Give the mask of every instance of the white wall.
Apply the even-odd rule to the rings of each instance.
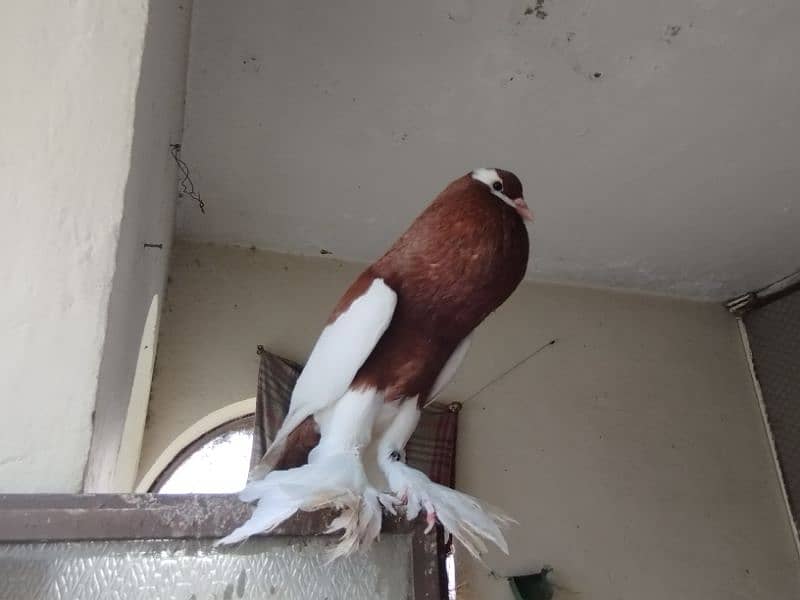
[[[158,136],[158,147],[147,147],[136,109],[145,109],[137,99],[149,6],[144,0],[61,2],[34,1],[2,3],[0,15],[0,79],[5,82],[0,113],[0,252],[4,258],[0,263],[0,329],[4,346],[0,360],[0,400],[4,409],[0,430],[0,490],[6,492],[74,492],[80,489],[90,443],[98,380],[110,377],[104,393],[124,396],[130,383],[122,373],[134,365],[149,297],[128,287],[146,283],[150,292],[163,275],[165,258],[144,256],[137,244],[141,235],[165,231],[160,221],[169,211],[144,214],[155,204],[165,207],[167,198],[147,199],[164,193],[169,157]],[[109,302],[114,295],[133,293],[130,304]],[[131,263],[142,262],[138,276],[128,278]],[[117,343],[127,347],[116,354],[113,349]],[[104,344],[108,353],[101,371]],[[140,154],[150,154],[142,164]],[[145,101],[160,102],[154,95]],[[131,326],[119,325],[130,318]]]
[[[183,0],[151,0],[137,96],[130,169],[126,189],[112,293],[110,299],[108,328],[99,375],[93,438],[86,473],[85,487],[87,491],[131,491],[134,486],[150,386],[160,310],[166,278],[174,226],[176,191],[176,168],[169,151],[170,144],[181,142],[191,2]],[[161,244],[162,248],[144,247],[144,243]]]
[[[521,522],[510,534],[511,557],[491,553],[486,564],[500,574],[525,573],[547,562],[556,568],[559,582],[591,599],[706,600],[800,597],[800,568],[734,319],[719,306],[571,287],[526,284],[479,331],[469,357],[445,396],[461,400],[544,342],[557,337],[558,343],[467,404],[462,412],[457,473],[459,487],[505,509]],[[224,405],[254,395],[258,364],[255,348],[258,343],[296,360],[305,359],[331,307],[360,267],[334,258],[307,259],[244,249],[181,242],[174,249],[140,472],[144,473],[173,438],[203,416]],[[465,560],[460,572],[461,599],[511,599],[510,593],[482,567]]]

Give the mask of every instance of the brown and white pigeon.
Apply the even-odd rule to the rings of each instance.
[[[432,482],[425,474],[405,464],[404,448],[418,422],[422,406],[437,396],[454,375],[467,352],[473,330],[511,295],[525,274],[530,249],[525,222],[532,220],[519,179],[510,171],[480,168],[450,183],[384,255],[361,274],[336,305],[297,382],[286,419],[239,499],[259,502],[250,519],[217,544],[232,544],[255,534],[269,532],[297,512],[332,507],[342,510],[328,531],[345,530],[333,554],[344,555],[369,546],[380,533],[383,508],[392,513],[402,503],[410,521],[424,511],[430,528],[437,520],[476,557],[486,551],[485,538],[507,552],[507,544],[498,526],[508,518],[481,505],[475,498]]]

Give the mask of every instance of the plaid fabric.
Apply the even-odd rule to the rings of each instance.
[[[427,474],[433,481],[453,488],[455,481],[455,453],[457,436],[458,412],[447,406],[435,403],[423,410],[418,426],[406,447],[407,463]],[[260,362],[251,467],[260,461],[288,411],[291,394],[302,367],[296,363],[271,353],[259,346]]]
[[[800,338],[800,289],[777,298],[745,315],[744,320],[750,344],[755,372],[760,385],[765,409],[784,482],[795,522],[800,524],[800,427]]]

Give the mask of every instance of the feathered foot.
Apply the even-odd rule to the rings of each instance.
[[[249,483],[239,495],[241,501],[258,503],[250,519],[227,536],[215,542],[214,546],[233,544],[259,533],[268,533],[299,511],[313,511],[331,507],[343,510],[341,515],[331,525],[332,530],[345,529],[336,552],[342,555],[349,553],[349,548],[359,547],[368,534],[375,538],[381,527],[380,510],[375,514],[372,510],[380,497],[375,493],[375,502],[365,497],[368,485],[360,457],[355,453],[339,453],[296,468],[268,473],[263,479]]]
[[[479,559],[487,550],[484,539],[491,541],[508,555],[508,545],[499,527],[517,522],[495,509],[483,506],[476,498],[433,482],[423,473],[398,460],[385,467],[385,472],[391,488],[406,504],[406,515],[408,520],[414,520],[424,509],[428,525],[426,532],[431,531],[437,519],[447,532],[451,533],[472,555]]]
[[[396,514],[396,507],[401,502],[393,496],[379,492],[369,485],[359,500],[355,511],[352,506],[343,506],[339,516],[331,522],[325,533],[333,533],[340,530],[344,530],[339,542],[329,554],[328,559],[332,561],[339,557],[348,555],[356,551],[367,551],[379,537],[382,525],[383,509],[392,514]]]

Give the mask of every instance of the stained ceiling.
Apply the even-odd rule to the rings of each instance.
[[[206,205],[205,215],[186,197],[179,205],[178,232],[182,237],[316,255],[325,250],[340,258],[368,261],[377,257],[449,180],[482,165],[514,170],[524,182],[527,199],[536,215],[530,278],[635,289],[717,301],[770,282],[800,268],[800,4],[795,0],[622,0],[601,2],[596,0],[439,0],[304,2],[245,0],[230,3],[194,0],[183,156]]]

